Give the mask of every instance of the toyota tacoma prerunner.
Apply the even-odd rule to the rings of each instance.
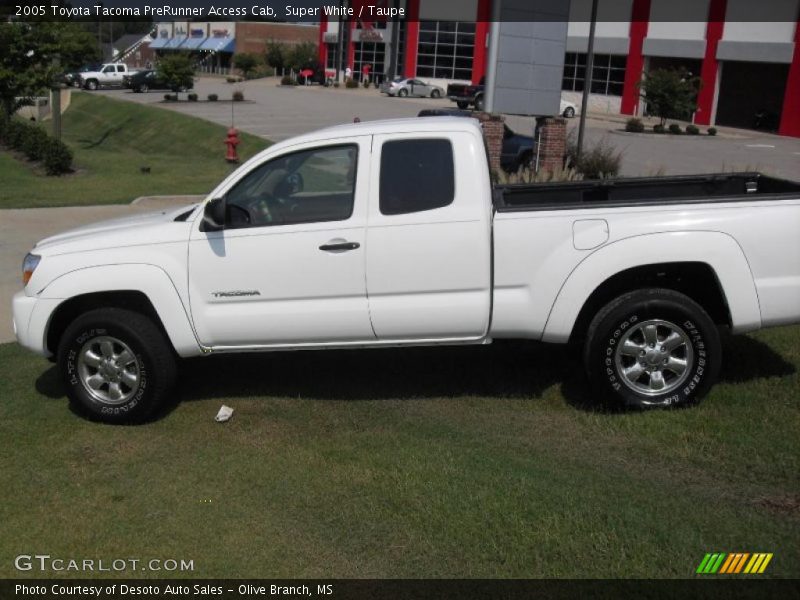
[[[275,144],[242,165],[198,205],[80,228],[40,241],[23,262],[24,289],[13,298],[15,335],[23,346],[57,361],[70,400],[91,418],[114,423],[142,421],[163,402],[176,382],[176,362],[182,357],[231,352],[487,343],[503,337],[580,344],[593,395],[603,395],[624,406],[645,408],[687,405],[698,401],[712,384],[722,361],[719,327],[738,333],[800,321],[800,184],[752,173],[493,186],[481,128],[474,119],[436,117],[359,123],[330,128]]]

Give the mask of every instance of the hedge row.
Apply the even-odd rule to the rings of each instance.
[[[0,142],[6,146],[23,153],[30,161],[42,161],[48,175],[59,175],[71,172],[73,157],[71,150],[61,141],[49,136],[44,129],[36,125],[17,119],[6,120],[0,115]]]

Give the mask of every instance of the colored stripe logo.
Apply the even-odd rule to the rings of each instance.
[[[707,553],[697,568],[696,574],[762,574],[773,557],[773,553]]]

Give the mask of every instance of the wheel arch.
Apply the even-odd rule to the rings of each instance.
[[[755,283],[746,258],[737,242],[729,235],[717,232],[666,232],[626,238],[602,247],[585,258],[572,272],[561,287],[549,314],[542,339],[551,342],[564,342],[581,339],[593,315],[608,301],[624,293],[649,287],[661,287],[682,292],[702,305],[716,323],[729,325],[736,333],[760,328],[761,318]]]

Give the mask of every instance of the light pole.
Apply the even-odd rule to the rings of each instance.
[[[584,80],[579,125],[577,146],[576,153],[578,159],[582,153],[585,129],[585,122],[593,71],[595,33],[599,0],[592,0],[589,35]]]

